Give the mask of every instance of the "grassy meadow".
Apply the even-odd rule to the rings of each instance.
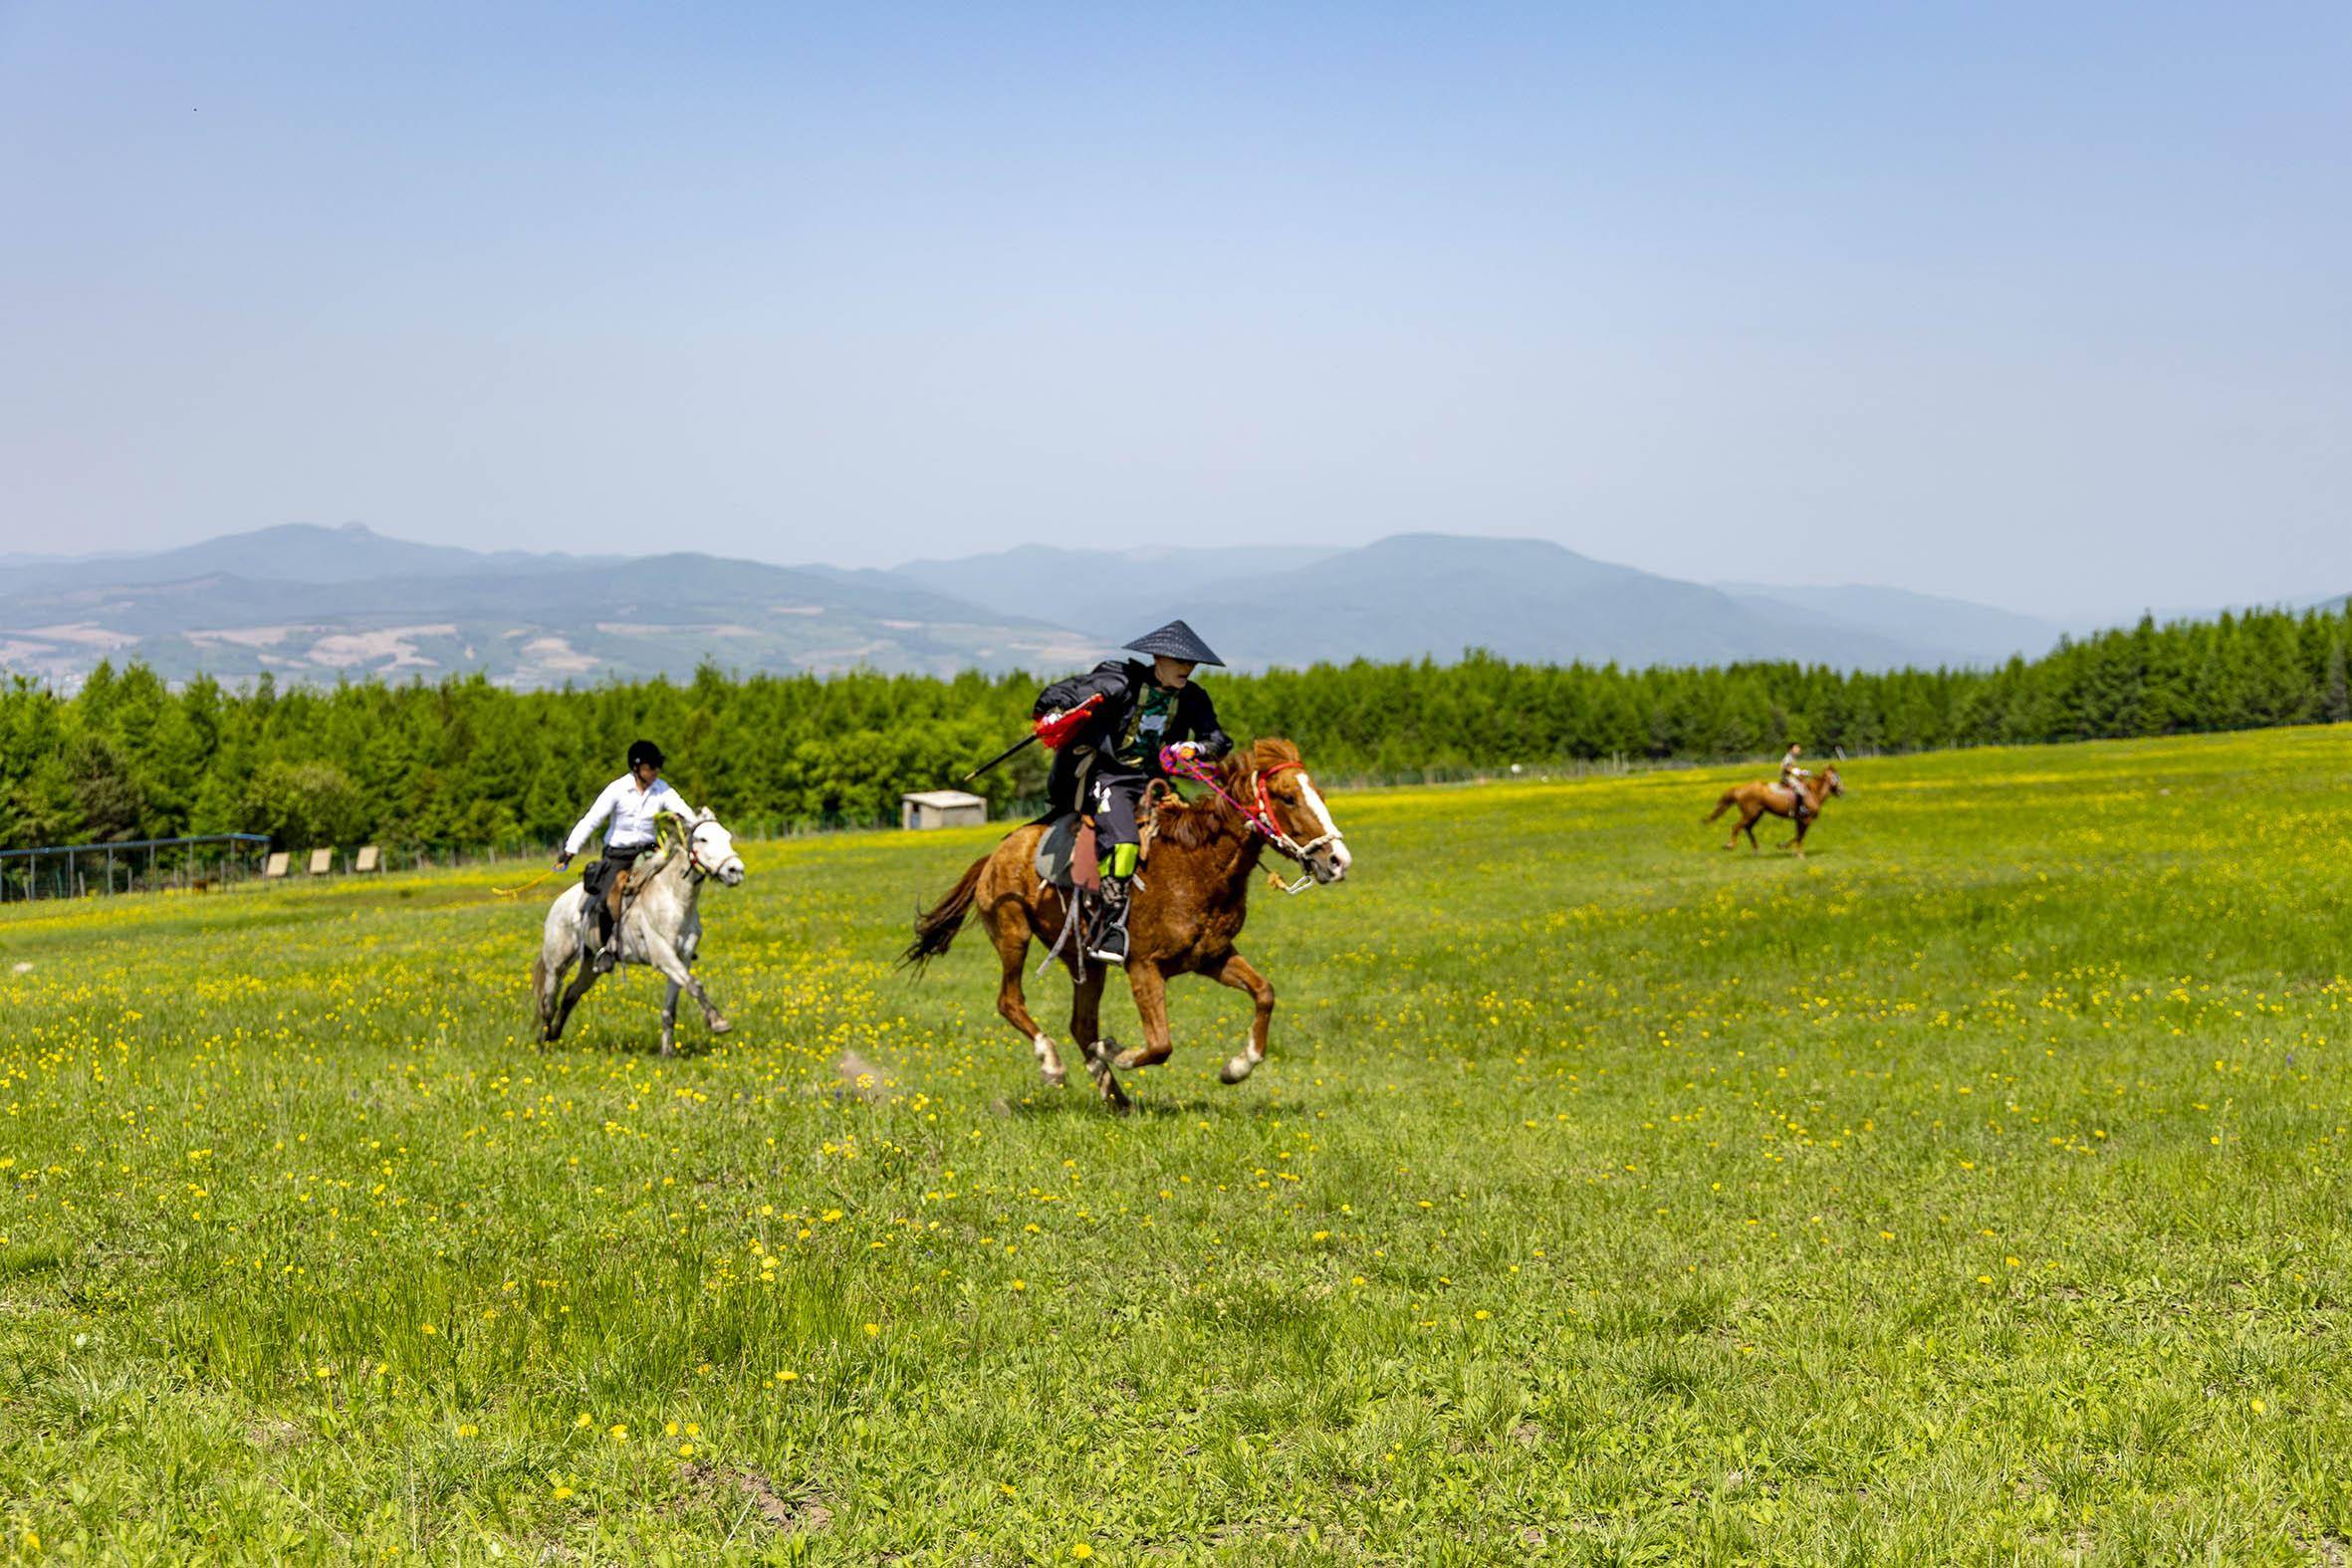
[[[1105,1115],[1083,1079],[1051,1091],[993,1008],[994,956],[971,934],[920,983],[892,970],[914,903],[943,891],[992,833],[863,834],[746,846],[747,884],[706,893],[706,981],[739,1028],[717,1043],[682,1017],[682,1059],[654,1056],[658,983],[639,971],[598,989],[560,1047],[532,1044],[525,977],[549,885],[506,902],[484,872],[0,910],[0,1529],[24,1559],[537,1562],[2343,1562],[2352,1546],[2352,730],[2317,730],[1853,762],[1806,857],[1722,851],[1715,793],[1759,768],[1334,796],[1358,869],[1342,888],[1255,898],[1244,947],[1281,990],[1270,1061],[1239,1088],[1215,1078],[1244,1031],[1248,999],[1197,980],[1174,986],[1175,1061],[1127,1079],[1137,1114]],[[1067,987],[1032,984],[1058,1033]]]

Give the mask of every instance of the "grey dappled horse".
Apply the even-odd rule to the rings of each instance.
[[[661,1021],[661,1055],[674,1055],[677,1003],[681,989],[693,996],[714,1035],[731,1028],[691,971],[702,933],[697,897],[704,882],[714,877],[728,886],[740,885],[746,871],[728,832],[707,809],[697,819],[665,818],[683,824],[683,842],[671,841],[630,873],[633,891],[618,930],[621,963],[651,966],[668,980]],[[546,917],[542,952],[532,965],[533,988],[544,1041],[557,1041],[575,1007],[597,979],[593,966],[584,961],[583,888],[576,882],[553,900]],[[577,962],[580,972],[568,988],[565,977]]]

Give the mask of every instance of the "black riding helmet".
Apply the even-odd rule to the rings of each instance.
[[[640,739],[631,743],[627,753],[627,766],[632,772],[640,765],[650,765],[658,772],[665,764],[665,758],[660,748],[650,740]]]

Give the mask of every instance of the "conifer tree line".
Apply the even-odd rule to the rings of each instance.
[[[666,747],[672,781],[746,831],[894,821],[901,791],[942,787],[1025,730],[1038,677],[729,676],[707,666],[686,684],[655,680],[565,691],[510,692],[476,676],[426,683],[229,688],[203,678],[174,690],[136,664],[99,670],[70,698],[19,678],[0,691],[0,847],[93,843],[229,831],[265,832],[289,849],[364,842],[427,848],[554,843],[620,766],[627,742],[642,734]],[[1234,736],[1289,735],[1328,783],[1435,771],[1556,766],[1607,759],[1718,761],[1770,755],[1794,738],[1812,751],[1887,752],[2229,730],[2352,720],[2346,665],[2352,615],[2342,606],[2114,629],[1997,668],[1847,672],[1783,662],[1653,669],[1514,664],[1475,653],[1452,665],[1359,663],[1248,675],[1202,672]],[[1000,815],[1042,796],[1047,756],[1035,749],[972,785]]]

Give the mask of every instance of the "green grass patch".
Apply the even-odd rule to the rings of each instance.
[[[1804,858],[1719,849],[1727,823],[1700,824],[1732,770],[1338,797],[1357,875],[1298,899],[1258,896],[1243,947],[1281,992],[1271,1060],[1238,1089],[1215,1080],[1246,1027],[1247,999],[1194,980],[1174,986],[1175,1062],[1127,1079],[1139,1112],[1114,1120],[1081,1084],[1051,1091],[993,1008],[994,956],[971,936],[918,984],[891,969],[912,905],[943,890],[992,834],[876,834],[747,845],[748,884],[709,893],[707,982],[740,1030],[672,1062],[654,1056],[659,984],[641,973],[598,989],[559,1048],[532,1044],[526,977],[543,905],[496,899],[490,872],[0,911],[0,1515],[12,1550],[149,1560],[1019,1561],[2340,1561],[2352,1528],[2352,1350],[2347,1349],[2352,750],[2342,729],[1856,761]],[[1032,988],[1058,1033],[1066,987]]]

